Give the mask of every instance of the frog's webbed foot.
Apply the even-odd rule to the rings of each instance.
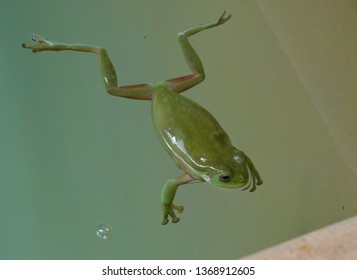
[[[186,173],[181,176],[180,176],[175,179],[168,180],[165,185],[162,191],[161,202],[163,212],[163,216],[162,225],[163,225],[167,224],[169,220],[169,215],[171,218],[173,223],[178,223],[181,219],[176,216],[175,211],[182,213],[184,209],[183,206],[174,204],[173,202],[177,189],[180,185],[188,183],[198,181],[190,175]]]
[[[222,15],[220,17],[217,22],[217,26],[223,24],[231,18],[231,15],[230,14],[225,17],[226,12],[224,11]]]
[[[247,185],[241,190],[246,190],[250,188],[249,192],[254,192],[256,189],[257,185],[261,185],[263,182],[260,176],[253,163],[248,156],[246,156],[246,160],[247,162],[246,166],[248,170],[249,174],[249,181]]]
[[[35,45],[31,45],[24,43],[22,43],[22,47],[24,48],[31,49],[34,53],[42,51],[49,50],[53,49],[53,46],[54,44],[43,37],[39,35],[34,34],[31,38],[36,43]]]
[[[181,205],[177,205],[172,203],[168,205],[163,205],[163,220],[161,224],[164,225],[168,223],[169,221],[168,216],[170,216],[172,220],[172,223],[178,223],[180,220],[181,219],[177,217],[174,210],[179,211],[177,212],[182,213],[184,209],[185,208]]]

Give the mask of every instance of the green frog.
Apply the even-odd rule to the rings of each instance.
[[[179,168],[183,171],[183,175],[167,181],[162,190],[161,201],[163,214],[162,225],[168,224],[169,216],[174,224],[180,221],[175,212],[181,213],[184,209],[182,205],[178,205],[173,203],[177,188],[184,184],[198,182],[207,182],[218,187],[226,189],[240,188],[254,191],[257,185],[262,184],[262,180],[251,160],[243,151],[239,150],[232,145],[229,137],[217,121],[208,111],[198,104],[180,94],[203,81],[205,77],[203,66],[199,57],[188,40],[189,37],[200,32],[223,24],[229,20],[231,16],[224,13],[216,21],[191,27],[178,34],[178,41],[182,49],[184,57],[192,73],[188,75],[158,82],[125,86],[118,85],[116,72],[105,48],[82,44],[72,44],[52,42],[39,35],[33,35],[31,40],[35,41],[35,45],[22,44],[23,48],[31,49],[35,53],[45,51],[61,51],[65,50],[94,53],[99,57],[101,76],[107,92],[111,95],[127,98],[152,101],[152,120],[160,142]]]

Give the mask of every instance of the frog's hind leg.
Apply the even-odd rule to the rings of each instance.
[[[151,100],[153,91],[151,84],[141,84],[126,86],[118,86],[116,73],[113,65],[108,55],[106,50],[103,48],[89,45],[77,44],[72,44],[58,43],[52,42],[38,35],[33,35],[31,39],[37,43],[34,45],[29,45],[25,43],[22,44],[22,47],[30,49],[35,53],[43,51],[61,51],[66,50],[84,52],[88,52],[96,54],[99,58],[100,62],[101,76],[105,86],[107,92],[112,95],[117,96],[134,99]]]
[[[174,211],[175,210],[179,212],[180,213],[182,213],[184,209],[183,206],[174,204],[173,201],[176,194],[177,188],[181,185],[189,183],[197,182],[198,180],[190,176],[190,175],[186,173],[181,176],[180,176],[175,179],[168,180],[165,185],[162,191],[161,197],[161,201],[163,213],[163,217],[162,224],[163,225],[167,224],[169,220],[168,217],[170,216],[172,220],[173,223],[176,223],[180,221],[180,218],[177,217]]]
[[[204,30],[212,28],[220,25],[225,23],[230,17],[231,15],[225,16],[225,11],[218,20],[214,22],[200,25],[194,26],[183,31],[178,34],[178,41],[182,49],[184,57],[189,67],[193,74],[180,77],[167,80],[166,83],[175,93],[180,93],[196,85],[204,80],[205,76],[204,69],[201,61],[198,55],[188,40],[188,36],[189,37]]]

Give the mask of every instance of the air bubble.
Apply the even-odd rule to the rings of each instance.
[[[110,238],[111,230],[112,230],[110,226],[106,224],[101,224],[97,226],[97,230],[96,233],[98,237],[104,240],[108,240]]]

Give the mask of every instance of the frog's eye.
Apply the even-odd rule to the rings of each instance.
[[[223,174],[219,176],[219,180],[222,182],[226,182],[230,181],[231,178],[232,177],[226,174]]]

